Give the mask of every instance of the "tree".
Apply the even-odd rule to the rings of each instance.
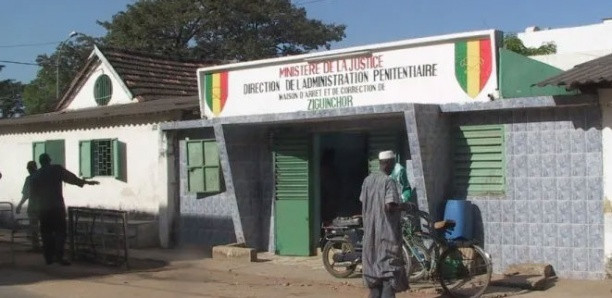
[[[141,0],[127,6],[126,10],[116,13],[110,22],[97,22],[107,30],[106,36],[97,39],[80,35],[72,42],[67,42],[61,49],[59,72],[60,98],[90,54],[94,43],[103,46],[112,46],[177,58],[197,59],[202,61],[221,60],[248,60],[302,53],[321,48],[329,49],[332,42],[340,41],[344,36],[345,25],[325,24],[320,21],[307,18],[305,9],[296,7],[288,0]],[[39,55],[36,60],[40,67],[36,78],[26,86],[23,96],[27,114],[42,113],[52,111],[59,101],[55,94],[56,82],[56,64],[60,45],[51,55]]]
[[[0,81],[0,118],[6,118],[19,117],[24,113],[21,98],[22,93],[24,87],[22,83],[9,79]],[[0,72],[4,66],[0,64]]]
[[[44,54],[37,57],[36,61],[40,68],[35,79],[29,84],[25,88],[23,96],[24,100],[25,110],[27,114],[43,113],[53,111],[58,102],[59,98],[56,98],[56,75],[58,54],[59,56],[59,82],[60,98],[83,65],[93,48],[93,44],[101,40],[84,35],[80,35],[75,38],[75,41],[68,41],[62,47],[61,43],[50,56]]]
[[[522,55],[526,56],[543,55],[552,54],[556,53],[556,46],[554,42],[546,43],[537,48],[533,47],[526,47],[516,34],[509,34],[504,37],[503,42],[504,48]]]
[[[340,41],[344,36],[345,25],[328,24],[308,18],[305,9],[296,7],[288,0],[166,0],[137,1],[127,7],[126,11],[114,15],[111,22],[97,22],[108,30],[105,40],[108,45],[128,48],[170,56],[206,60],[234,60],[243,61],[302,53],[321,48],[329,49],[332,42]]]
[[[21,98],[22,93],[24,87],[22,83],[9,79],[0,81],[0,118],[6,118],[19,117],[24,113]],[[5,65],[0,65],[0,72],[4,66]]]

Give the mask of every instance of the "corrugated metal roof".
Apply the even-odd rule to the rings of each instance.
[[[573,89],[589,85],[593,85],[612,84],[612,54],[610,54],[575,66],[575,67],[558,75],[554,76],[536,84],[536,85],[541,87],[549,85],[562,86]]]
[[[41,114],[30,115],[17,118],[4,119],[0,120],[0,131],[14,131],[12,132],[26,131],[29,126],[33,127],[43,125],[50,129],[58,123],[75,122],[85,122],[95,123],[97,119],[103,118],[120,117],[125,117],[125,123],[128,124],[132,121],[132,117],[143,115],[162,114],[167,114],[166,121],[177,120],[181,120],[186,117],[182,114],[174,114],[171,112],[191,112],[191,118],[199,117],[199,103],[197,95],[196,96],[182,97],[162,98],[155,100],[146,102],[123,104],[73,110],[64,110]]]

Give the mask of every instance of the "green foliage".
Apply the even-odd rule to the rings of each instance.
[[[24,87],[22,83],[11,80],[4,80],[0,82],[0,118],[10,118],[22,115],[24,113],[21,100]]]
[[[249,60],[302,53],[321,48],[329,49],[332,42],[340,41],[344,36],[345,25],[325,24],[320,21],[307,18],[305,9],[296,7],[288,0],[140,0],[127,6],[126,10],[115,14],[110,22],[97,22],[108,31],[105,37],[98,39],[80,35],[62,47],[59,62],[59,75],[60,97],[66,90],[90,54],[94,44],[112,46],[178,58],[187,58],[205,61],[218,60]],[[53,111],[58,102],[56,95],[56,64],[60,45],[52,55],[39,55],[36,60],[40,67],[36,78],[25,87],[24,100],[27,114],[41,113]]]
[[[305,9],[296,7],[287,0],[223,0],[151,0],[138,2],[127,6],[127,10],[114,15],[111,22],[98,22],[107,30],[106,41],[108,45],[128,48],[170,56],[190,58],[202,60],[237,60],[242,61],[302,53],[321,48],[329,49],[332,42],[340,41],[344,36],[345,25],[325,24],[320,21],[307,18]]]
[[[35,79],[25,87],[24,96],[23,95],[26,113],[30,114],[43,113],[53,111],[58,102],[59,98],[56,98],[56,75],[58,56],[59,54],[59,84],[60,98],[67,89],[72,80],[83,66],[88,56],[93,48],[93,44],[99,40],[83,35],[79,35],[72,41],[68,41],[63,45],[58,45],[55,52],[49,56],[45,54],[37,57],[36,62],[39,64],[40,68]]]
[[[556,53],[556,45],[552,42],[546,43],[537,48],[531,47],[526,47],[520,39],[514,34],[509,34],[504,36],[503,44],[504,48],[519,54],[526,56],[543,55],[552,54]]]

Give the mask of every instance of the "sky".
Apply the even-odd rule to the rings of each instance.
[[[530,26],[561,28],[599,23],[604,18],[612,17],[612,0],[590,0],[586,1],[568,0],[291,0],[294,4],[306,8],[309,17],[329,23],[343,24],[347,26],[345,40],[332,45],[334,49],[428,36],[488,29],[496,29],[506,32],[519,32]],[[0,73],[0,80],[12,79],[26,83],[35,78],[38,66],[3,63],[2,60],[19,62],[34,63],[37,55],[52,52],[59,43],[67,38],[72,30],[96,37],[105,35],[105,31],[96,21],[110,21],[113,15],[125,9],[133,0],[0,0],[0,61],[5,67]]]

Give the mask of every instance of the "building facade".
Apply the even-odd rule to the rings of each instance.
[[[452,198],[469,199],[476,207],[476,236],[493,257],[495,272],[500,272],[513,262],[548,262],[563,277],[596,279],[604,277],[603,192],[601,114],[597,97],[588,95],[566,95],[499,98],[499,87],[512,85],[500,79],[499,32],[481,31],[368,46],[343,50],[204,68],[197,71],[203,120],[168,123],[161,125],[179,158],[174,169],[180,179],[175,204],[180,211],[178,243],[214,245],[241,241],[252,247],[285,255],[309,255],[315,252],[322,224],[335,216],[350,216],[360,212],[358,197],[362,179],[375,168],[377,151],[391,149],[400,153],[400,161],[406,165],[420,208],[429,211],[435,219],[443,218],[445,201]]]
[[[129,212],[132,220],[143,220],[148,235],[138,235],[143,239],[135,245],[152,246],[169,246],[171,242],[170,234],[174,212],[168,209],[168,186],[167,165],[169,160],[173,161],[171,153],[167,151],[164,136],[158,127],[161,122],[199,118],[199,107],[197,99],[197,81],[193,74],[197,68],[205,64],[170,60],[145,54],[115,49],[100,49],[96,47],[57,105],[56,111],[44,114],[32,115],[0,121],[0,153],[5,157],[2,162],[3,178],[0,182],[5,199],[17,204],[21,199],[22,184],[28,173],[25,166],[28,161],[37,160],[40,154],[49,153],[54,164],[60,164],[80,177],[98,180],[101,184],[91,188],[65,187],[64,194],[67,206],[77,206],[124,210]]]

